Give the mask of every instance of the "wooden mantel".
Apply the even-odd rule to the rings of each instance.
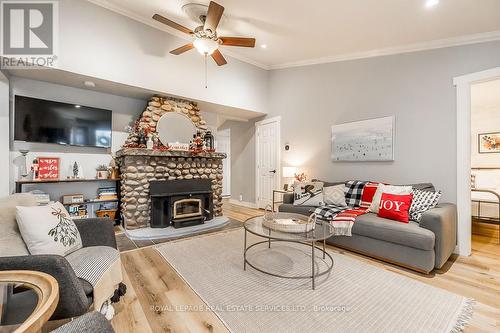
[[[117,151],[115,155],[118,158],[126,156],[141,156],[164,157],[168,157],[201,158],[210,158],[223,159],[227,157],[226,153],[210,152],[205,152],[197,154],[194,154],[188,151],[178,151],[170,150],[166,151],[156,150],[141,148],[124,148]]]

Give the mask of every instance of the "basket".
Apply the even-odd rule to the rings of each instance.
[[[98,218],[104,218],[115,219],[116,214],[117,210],[116,209],[112,209],[110,210],[96,210],[95,213]]]
[[[298,218],[276,218],[272,210],[268,210],[269,205],[267,205],[265,211],[262,224],[266,227],[275,231],[290,233],[306,233],[314,230],[316,223],[316,214],[314,213],[309,216],[307,220]]]

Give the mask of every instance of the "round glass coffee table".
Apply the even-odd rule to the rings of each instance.
[[[332,270],[334,263],[332,256],[325,250],[326,239],[334,235],[334,229],[328,222],[319,220],[317,221],[314,229],[308,232],[296,233],[277,231],[263,225],[264,219],[263,215],[247,219],[244,225],[244,271],[247,264],[256,270],[265,274],[281,278],[298,279],[312,279],[312,289],[315,290],[315,279],[320,276],[327,274]],[[311,248],[311,275],[284,275],[273,273],[265,269],[256,267],[247,256],[247,252],[254,247],[264,244],[271,248],[271,242],[288,242],[298,244],[302,244]],[[327,269],[316,273],[315,268],[315,252],[319,250],[324,261],[326,258]],[[275,213],[273,217],[281,219],[296,218],[304,220],[308,218],[302,215],[289,213]],[[265,239],[247,246],[247,233],[250,233]],[[322,242],[322,247],[317,247],[316,242]]]

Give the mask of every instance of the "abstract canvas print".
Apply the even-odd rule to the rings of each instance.
[[[487,133],[479,134],[478,136],[478,140],[479,144],[478,151],[480,153],[496,153],[500,152],[500,132],[495,132],[493,133]]]
[[[332,161],[394,161],[394,116],[373,119],[346,123],[332,126],[332,149],[331,153]]]

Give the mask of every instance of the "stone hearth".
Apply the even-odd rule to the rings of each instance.
[[[222,159],[226,158],[226,154],[205,152],[194,156],[189,152],[177,151],[159,151],[140,148],[126,148],[118,151],[116,155],[121,174],[121,202],[120,206],[127,229],[134,229],[148,227],[150,222],[151,204],[149,190],[149,181],[156,180],[199,179],[208,179],[212,180],[213,200],[213,216],[222,216],[222,184],[223,174]]]

